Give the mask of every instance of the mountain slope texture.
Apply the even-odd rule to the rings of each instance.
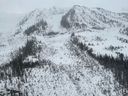
[[[4,33],[2,39],[0,36],[0,96],[128,96],[128,83],[126,74],[128,66],[126,65],[125,66],[123,70],[117,72],[115,68],[113,67],[110,68],[105,66],[106,63],[101,64],[101,60],[103,60],[102,56],[111,57],[112,59],[105,62],[113,60],[122,61],[119,65],[127,64],[128,48],[128,41],[127,37],[128,33],[128,17],[127,13],[117,13],[113,12],[100,8],[88,8],[83,6],[75,5],[69,10],[65,9],[59,9],[55,8],[47,10],[39,10],[37,9],[24,16],[17,25],[14,32],[11,32],[7,37]],[[109,62],[108,66],[109,65],[114,64]],[[96,59],[101,57],[101,59]],[[120,82],[125,81],[122,83]],[[120,68],[117,69],[120,70]]]

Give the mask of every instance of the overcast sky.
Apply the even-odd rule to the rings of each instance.
[[[37,8],[41,9],[44,8],[49,8],[54,6],[59,7],[72,7],[74,5],[83,5],[89,7],[100,7],[114,11],[121,12],[119,11],[123,11],[128,12],[128,0],[0,0],[0,12],[7,12],[12,13],[10,12],[17,13],[24,13],[28,12]]]

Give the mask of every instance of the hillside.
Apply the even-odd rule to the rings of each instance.
[[[74,5],[70,10],[60,9],[39,10],[35,10],[29,13],[23,17],[18,24],[15,31],[11,34],[9,34],[8,38],[4,38],[2,42],[5,46],[0,46],[0,65],[1,63],[0,72],[0,95],[3,96],[127,96],[127,86],[123,86],[126,84],[128,85],[128,81],[123,84],[119,82],[122,80],[126,80],[122,74],[125,71],[121,71],[121,76],[122,78],[118,80],[116,76],[115,69],[107,68],[99,61],[91,55],[89,54],[88,50],[97,56],[100,55],[104,56],[106,54],[115,58],[120,54],[123,54],[126,60],[128,55],[127,51],[128,45],[126,41],[128,37],[122,31],[128,23],[128,19],[125,13],[117,13],[113,12],[100,8],[89,8],[77,5]],[[124,62],[122,60],[122,65]]]

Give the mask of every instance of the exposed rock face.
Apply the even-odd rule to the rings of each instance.
[[[121,13],[120,14],[105,10],[105,9],[100,8],[90,9],[86,7],[77,5],[74,5],[76,6],[72,6],[74,7],[68,11],[70,12],[68,12],[62,17],[61,24],[62,26],[68,29],[71,28],[77,28],[86,29],[90,28],[97,29],[103,29],[107,27],[114,27],[123,25],[123,22],[127,22],[128,20],[127,18],[123,17]]]

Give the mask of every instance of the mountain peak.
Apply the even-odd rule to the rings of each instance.
[[[127,77],[128,71],[128,66],[126,66],[128,60],[125,61],[125,55],[127,57],[128,53],[127,51],[128,47],[128,43],[127,36],[120,34],[123,33],[128,34],[128,30],[127,25],[119,32],[121,26],[117,26],[119,23],[124,24],[128,23],[128,22],[123,23],[125,15],[120,15],[113,13],[112,14],[105,10],[101,8],[97,9],[92,9],[82,6],[78,5],[74,5],[68,12],[64,13],[64,9],[59,9],[55,8],[42,10],[36,9],[27,14],[22,20],[19,25],[19,34],[12,35],[5,34],[0,37],[0,62],[4,63],[0,68],[0,96],[10,95],[17,96],[58,96],[97,96],[124,96],[124,92],[128,90],[124,90],[128,83]]]
[[[82,6],[79,5],[74,5],[73,8],[78,8]]]
[[[75,5],[71,8],[76,11],[81,11],[79,12],[88,10],[90,9],[84,6],[76,5]]]
[[[103,29],[109,27],[118,27],[123,25],[124,23],[125,22],[126,22],[126,24],[128,19],[121,16],[118,15],[120,14],[112,12],[104,9],[102,8],[91,9],[83,6],[78,5],[74,5],[69,11],[68,13],[63,16],[61,24],[64,27],[69,28],[73,27],[71,28],[84,29]]]

